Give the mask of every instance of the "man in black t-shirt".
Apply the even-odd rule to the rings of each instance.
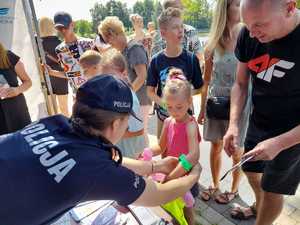
[[[243,169],[246,173],[249,182],[255,193],[256,204],[249,208],[238,207],[233,210],[232,216],[242,219],[248,218],[255,215],[255,211],[258,210],[256,225],[271,225],[280,214],[283,204],[283,195],[294,195],[298,186],[300,179],[299,171],[300,167],[300,67],[300,24],[300,17],[295,0],[241,0],[241,14],[246,27],[241,30],[235,52],[239,61],[236,81],[232,90],[230,123],[227,133],[224,138],[224,148],[230,157],[235,150],[236,139],[239,134],[238,125],[239,118],[246,98],[249,80],[248,70],[251,74],[253,89],[252,95],[253,103],[253,109],[245,142],[245,158],[252,156],[255,157],[251,161],[244,164]]]

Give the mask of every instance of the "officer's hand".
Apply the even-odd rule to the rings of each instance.
[[[201,172],[202,172],[202,168],[200,164],[201,163],[198,163],[194,166],[193,167],[191,171],[190,171],[188,175],[191,176],[195,176],[197,181],[198,180],[199,180]]]
[[[166,174],[168,174],[175,169],[178,163],[178,159],[175,157],[167,157],[163,159],[156,162],[155,163],[154,173],[158,172]]]

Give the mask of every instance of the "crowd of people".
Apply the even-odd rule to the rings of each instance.
[[[194,199],[198,196],[204,201],[213,200],[220,204],[229,204],[239,195],[240,169],[233,171],[231,189],[223,191],[220,182],[223,148],[232,161],[233,166],[243,160],[251,159],[241,166],[255,195],[255,202],[249,207],[235,206],[230,213],[233,218],[244,220],[255,217],[257,225],[271,225],[279,215],[283,206],[283,195],[295,195],[300,179],[297,171],[300,167],[300,109],[299,60],[300,16],[295,0],[220,0],[216,2],[209,36],[205,46],[201,45],[196,29],[183,23],[183,6],[181,0],[163,0],[163,10],[157,20],[158,28],[150,21],[145,32],[143,18],[137,14],[130,15],[134,33],[127,37],[122,21],[118,17],[110,16],[101,21],[94,40],[77,36],[74,31],[75,24],[68,12],[57,12],[53,18],[42,17],[39,21],[39,28],[47,63],[42,66],[50,75],[53,92],[58,103],[61,115],[55,115],[32,123],[23,93],[31,87],[31,80],[18,56],[0,45],[0,135],[0,154],[1,198],[7,207],[0,209],[0,220],[7,225],[30,224],[49,224],[80,202],[95,200],[114,200],[121,205],[159,206],[172,201],[190,191]],[[199,194],[200,171],[200,144],[201,140],[210,141],[210,163],[212,184]],[[157,117],[157,144],[150,143],[148,135],[149,118],[152,108]],[[186,204],[183,209],[186,224],[195,225],[193,206]],[[162,159],[146,161],[141,160],[146,150]],[[72,113],[68,109],[68,86],[70,86],[73,98]],[[160,182],[154,182],[149,174],[159,173],[166,174]],[[199,103],[193,102],[193,95],[202,94]],[[194,104],[199,104],[200,114],[195,116]],[[203,130],[198,129],[203,124]]]

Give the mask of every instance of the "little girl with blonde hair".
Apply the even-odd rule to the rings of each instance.
[[[158,145],[151,148],[153,155],[173,156],[179,158],[179,162],[176,168],[166,177],[166,181],[178,178],[187,174],[191,168],[199,162],[200,152],[199,144],[201,140],[198,124],[195,118],[189,114],[189,110],[192,105],[192,92],[190,83],[186,79],[181,69],[174,68],[169,71],[168,79],[165,86],[163,96],[165,102],[165,106],[170,116],[164,122],[161,136]],[[193,208],[189,208],[185,207],[184,212],[188,224],[194,224]],[[194,199],[199,194],[198,185],[196,184],[191,190]],[[190,166],[186,167],[186,162]]]

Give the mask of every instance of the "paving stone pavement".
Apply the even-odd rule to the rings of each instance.
[[[237,224],[242,225],[253,225],[255,221],[256,220],[252,219],[247,221],[241,221],[231,218],[230,213],[233,203],[237,203],[241,205],[246,206],[247,204],[238,197],[237,199],[236,199],[231,203],[227,205],[222,205],[218,204],[213,200],[206,202],[202,201],[199,197],[196,201],[196,204],[195,209],[197,217],[196,218],[197,223],[203,225],[207,224],[214,225],[233,225]],[[200,191],[204,191],[204,186],[200,185]]]

